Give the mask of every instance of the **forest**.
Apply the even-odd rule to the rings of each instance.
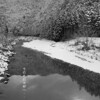
[[[100,25],[100,1],[98,0],[30,0],[26,1],[20,0],[0,0],[0,35],[2,36],[4,35],[5,37],[10,36],[34,36],[42,38],[45,38],[56,41],[63,41],[68,39],[72,39],[78,37],[99,37]]]

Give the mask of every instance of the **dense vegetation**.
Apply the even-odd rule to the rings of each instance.
[[[8,27],[9,31],[8,33],[12,33],[15,35],[37,36],[46,38],[51,39],[56,41],[68,39],[83,36],[100,36],[99,34],[100,30],[100,1],[98,0],[0,0],[0,21],[2,20],[1,16],[5,18],[4,22],[6,22],[6,24],[4,24],[0,23],[0,29],[1,34],[2,32],[2,28]],[[1,27],[1,26],[6,26],[4,27]]]

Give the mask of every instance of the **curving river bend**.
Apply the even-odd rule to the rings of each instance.
[[[61,61],[59,60],[49,58],[51,57],[46,56],[40,52],[35,51],[27,48],[21,47],[21,44],[17,44],[14,48],[16,53],[13,57],[10,58],[10,63],[8,67],[8,72],[11,76],[11,77],[4,79],[8,81],[5,85],[3,80],[0,84],[0,100],[100,100],[100,79],[100,75],[94,73],[76,66],[76,67],[67,63]]]

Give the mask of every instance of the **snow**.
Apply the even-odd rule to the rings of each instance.
[[[0,77],[0,80],[4,79],[4,77]]]
[[[44,54],[52,58],[55,58],[71,64],[76,65],[85,69],[87,69],[96,73],[100,73],[100,61],[95,59],[94,58],[90,56],[90,52],[91,50],[87,52],[86,51],[82,52],[84,51],[78,51],[77,46],[72,46],[75,42],[76,40],[69,41],[63,42],[56,42],[48,40],[43,39],[39,40],[40,39],[36,39],[34,40],[30,41],[32,42],[24,42],[22,46],[27,48],[31,48],[31,49],[43,52]],[[94,41],[96,45],[100,45],[99,43],[100,41],[99,41],[100,39],[94,39]],[[86,55],[83,54],[87,53],[86,54]],[[81,38],[80,40],[82,40]]]
[[[6,70],[8,70],[8,67],[9,57],[13,55],[14,54],[16,54],[12,52],[8,50],[9,51],[6,51],[0,50],[0,81],[1,80],[4,78],[2,77],[1,76],[4,76]]]

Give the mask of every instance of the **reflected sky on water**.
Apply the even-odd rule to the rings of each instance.
[[[0,92],[2,92],[2,94],[0,94],[0,100],[100,100],[100,98],[98,97],[92,96],[87,92],[86,92],[84,88],[80,88],[80,86],[76,83],[78,82],[72,81],[72,80],[69,76],[65,76],[58,74],[51,74],[53,75],[44,76],[36,75],[32,75],[24,76],[14,75],[10,77],[8,83],[6,84],[0,83]]]
[[[8,67],[8,69],[9,69],[7,73],[11,75],[11,77],[5,77],[5,79],[1,81],[0,86],[0,100],[100,100],[100,98],[99,99],[98,95],[100,96],[100,75],[97,74],[83,69],[77,66],[74,66],[69,64],[55,59],[51,59],[50,57],[46,56],[39,52],[19,47],[16,50],[16,54],[15,56],[11,58],[11,61]]]

